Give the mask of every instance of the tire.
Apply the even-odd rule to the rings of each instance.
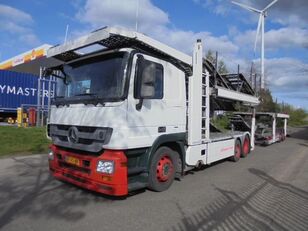
[[[246,135],[243,142],[241,154],[241,157],[245,158],[250,152],[250,139],[248,135]]]
[[[285,137],[284,132],[280,133],[280,142],[282,142],[286,139],[286,135]]]
[[[234,154],[231,158],[232,161],[235,162],[239,161],[240,157],[241,157],[242,149],[240,141],[237,139],[235,142],[234,150]]]
[[[163,146],[163,147],[158,148],[154,154],[150,164],[149,177],[149,181],[148,188],[154,191],[160,192],[166,190],[170,187],[174,180],[179,160],[178,161],[179,157],[177,153],[171,149]]]

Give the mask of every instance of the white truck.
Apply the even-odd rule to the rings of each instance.
[[[252,108],[260,102],[253,93],[232,88],[227,79],[223,79],[203,57],[201,39],[195,43],[192,56],[187,55],[143,34],[123,29],[106,27],[95,31],[88,35],[67,43],[50,48],[47,53],[47,58],[59,60],[59,65],[47,68],[44,73],[58,77],[56,98],[52,102],[48,123],[48,135],[52,140],[51,152],[49,154],[49,166],[54,177],[100,193],[118,196],[127,195],[130,191],[142,188],[148,188],[155,191],[162,191],[168,189],[175,178],[183,176],[184,172],[197,166],[210,164],[222,159],[231,158],[236,162],[242,156],[246,156],[254,146],[254,136],[249,132],[228,133],[210,132],[210,114],[212,105],[222,105],[229,106],[236,102],[241,102]],[[89,47],[101,47],[93,52],[84,53]],[[251,130],[254,131],[254,119]]]

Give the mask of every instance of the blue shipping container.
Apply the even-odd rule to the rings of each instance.
[[[0,70],[0,112],[16,112],[17,108],[24,104],[33,105],[37,105],[38,81],[38,76],[33,75],[24,73],[12,72],[13,71]],[[41,96],[44,92],[44,102],[47,106],[48,94],[48,82],[44,80],[45,84],[45,89],[43,92],[41,89]],[[53,95],[52,91],[50,95]]]

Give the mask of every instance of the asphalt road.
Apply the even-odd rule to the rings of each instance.
[[[181,181],[176,181],[168,191],[157,193],[146,190],[137,193],[122,200],[117,200],[99,195],[53,179],[48,172],[46,155],[19,157],[0,160],[0,230],[83,230],[173,230],[277,230],[308,230],[308,128],[295,130],[291,137],[284,142],[267,147],[259,147],[245,159],[241,159],[237,164],[226,160],[202,170],[189,172]]]

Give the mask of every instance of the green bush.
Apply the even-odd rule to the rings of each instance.
[[[212,124],[219,129],[223,131],[228,129],[230,123],[229,119],[227,115],[220,115],[211,120]]]

